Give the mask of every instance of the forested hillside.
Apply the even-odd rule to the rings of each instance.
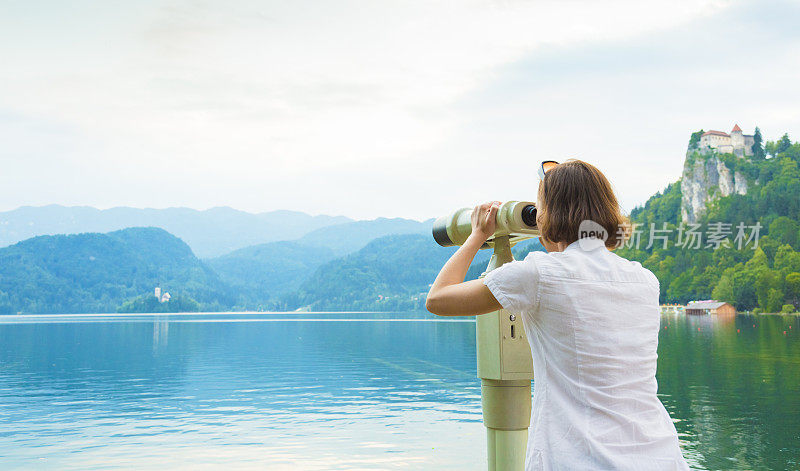
[[[313,310],[369,310],[390,311],[424,309],[424,299],[429,286],[444,263],[456,249],[439,247],[430,236],[409,234],[386,236],[372,241],[356,253],[328,262],[320,267],[312,276],[303,283],[298,291],[284,295],[274,307],[280,310],[292,310],[303,307]]]
[[[157,312],[212,310],[292,310],[300,308],[322,310],[424,310],[424,298],[437,273],[456,249],[437,246],[427,228],[424,234],[404,234],[379,237],[357,252],[336,259],[331,248],[313,246],[299,241],[274,242],[245,248],[205,262],[197,259],[188,246],[176,237],[159,228],[131,228],[105,234],[90,233],[75,235],[39,236],[0,250],[0,313]],[[466,278],[474,279],[484,271],[491,253],[485,249],[479,253]],[[541,248],[537,241],[525,241],[512,249],[519,259],[532,250]],[[159,305],[152,293],[155,286],[171,292],[173,299],[168,303]],[[399,230],[418,229],[401,221]]]
[[[334,258],[333,250],[326,247],[319,247],[295,241],[282,241],[247,247],[217,258],[206,260],[207,264],[218,273],[221,279],[235,290],[237,298],[234,308],[239,309],[256,310],[271,306],[271,301],[286,292],[296,290],[318,267]]]
[[[130,228],[105,234],[91,233],[72,235],[40,236],[0,249],[0,311],[7,313],[56,313],[115,312],[126,300],[151,293],[155,286],[196,300],[204,310],[224,309],[233,304],[234,296],[213,271],[194,256],[191,250],[183,241],[159,228]]]
[[[378,238],[359,251],[343,258],[333,260],[320,267],[297,291],[283,296],[273,307],[280,310],[303,308],[314,310],[376,310],[381,311],[424,310],[425,297],[431,284],[444,264],[458,247],[442,247],[436,244],[431,235],[395,235]],[[486,269],[491,251],[482,249],[475,258],[467,274],[467,279],[475,279]],[[520,259],[533,250],[544,250],[537,240],[523,241],[512,249],[516,259]]]
[[[754,310],[766,312],[791,311],[800,307],[800,163],[800,144],[790,142],[786,134],[779,142],[769,142],[752,158],[737,157],[731,154],[717,155],[731,170],[747,176],[749,186],[746,194],[733,194],[714,200],[699,218],[697,231],[703,235],[699,248],[687,237],[693,226],[681,223],[681,180],[649,199],[645,205],[632,211],[631,220],[639,226],[641,242],[637,249],[634,238],[617,252],[624,257],[641,261],[643,265],[655,273],[661,282],[661,301],[669,303],[684,303],[691,300],[711,298],[731,302],[740,310]],[[647,248],[652,230],[656,234],[671,234],[666,249],[660,239]],[[708,236],[716,230],[718,235],[725,235],[728,243],[719,245]],[[714,154],[699,154],[690,150],[687,159],[711,158]],[[737,241],[740,227],[746,237]],[[743,244],[752,235],[756,236],[747,245]]]

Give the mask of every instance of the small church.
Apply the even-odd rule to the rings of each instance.
[[[744,135],[742,130],[736,123],[730,134],[720,131],[710,130],[702,134],[699,145],[700,149],[710,149],[720,153],[730,153],[740,157],[753,155],[752,147],[754,143],[754,135]]]

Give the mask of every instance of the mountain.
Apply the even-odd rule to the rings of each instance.
[[[331,261],[323,265],[295,292],[287,293],[275,307],[279,309],[295,309],[303,307],[312,310],[374,310],[381,311],[424,310],[425,297],[431,285],[444,264],[458,247],[441,247],[435,243],[431,235],[406,234],[385,236],[374,240],[355,253]],[[491,252],[486,250],[479,252],[468,272],[467,279],[475,279],[486,269]],[[523,242],[514,247],[515,258],[520,259],[532,250],[543,250],[537,239]]]
[[[250,246],[213,259],[207,259],[206,263],[219,275],[222,281],[236,289],[240,296],[237,305],[246,309],[257,309],[263,307],[267,301],[287,291],[296,290],[320,265],[333,259],[335,255],[332,249],[325,247],[319,247],[294,241],[281,241]]]
[[[338,257],[362,249],[368,242],[383,236],[397,234],[417,234],[430,236],[433,219],[421,222],[414,220],[399,218],[378,218],[373,220],[349,222],[329,226],[312,231],[300,238],[298,242],[309,245],[330,248]]]
[[[389,311],[423,309],[425,294],[442,266],[455,251],[454,247],[444,248],[437,245],[431,237],[418,234],[384,236],[372,241],[356,252],[322,265],[297,291],[283,296],[281,305],[277,307],[289,310],[304,307],[313,310],[370,310]]]
[[[158,286],[167,291],[193,298],[206,310],[224,309],[232,305],[235,299],[230,290],[209,267],[195,257],[188,245],[178,238],[159,228],[145,227],[126,229],[105,234],[91,233],[72,235],[40,236],[0,249],[0,308],[3,312],[54,313],[115,312],[126,300],[150,293]]]
[[[754,149],[754,158],[706,150],[698,153],[690,147],[684,167],[683,179],[674,183],[631,212],[631,221],[639,226],[640,235],[646,240],[653,230],[664,230],[673,235],[665,248],[661,240],[649,247],[647,243],[637,244],[635,237],[617,252],[622,256],[639,261],[656,275],[661,283],[661,302],[676,303],[712,298],[733,303],[737,309],[770,312],[791,312],[800,308],[800,186],[800,144],[791,142],[786,134],[778,143],[766,142],[765,149]],[[694,227],[700,244],[690,243],[689,232]],[[727,240],[719,245],[714,241]],[[762,158],[765,153],[773,157]]]
[[[120,207],[103,210],[89,207],[68,207],[57,205],[39,207],[26,206],[10,211],[0,213],[0,248],[39,235],[67,234],[91,232],[107,232],[125,228],[142,226],[159,227],[175,235],[185,241],[199,257],[215,257],[248,246],[272,241],[296,239],[319,228],[353,221],[343,216],[313,216],[300,212],[283,210],[254,214],[225,207],[219,207],[201,211],[186,208],[146,209]]]

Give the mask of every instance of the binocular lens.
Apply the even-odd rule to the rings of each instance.
[[[537,214],[537,210],[535,205],[529,205],[524,207],[521,214],[522,221],[528,226],[532,227],[536,227],[537,224],[536,220]]]

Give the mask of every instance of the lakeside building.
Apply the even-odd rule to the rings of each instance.
[[[736,123],[730,134],[720,131],[710,130],[702,134],[699,145],[700,149],[712,149],[721,153],[730,153],[740,157],[753,155],[752,147],[754,144],[754,135],[744,135],[742,130]]]
[[[684,313],[685,307],[684,305],[676,304],[663,304],[659,306],[662,314],[674,313],[675,314]]]
[[[729,303],[711,300],[705,301],[694,301],[687,304],[684,312],[688,315],[735,315],[736,311],[735,307]]]
[[[164,303],[169,301],[171,297],[169,293],[165,291],[162,294],[162,291],[160,287],[155,287],[154,292],[154,294],[156,298],[160,303]]]

